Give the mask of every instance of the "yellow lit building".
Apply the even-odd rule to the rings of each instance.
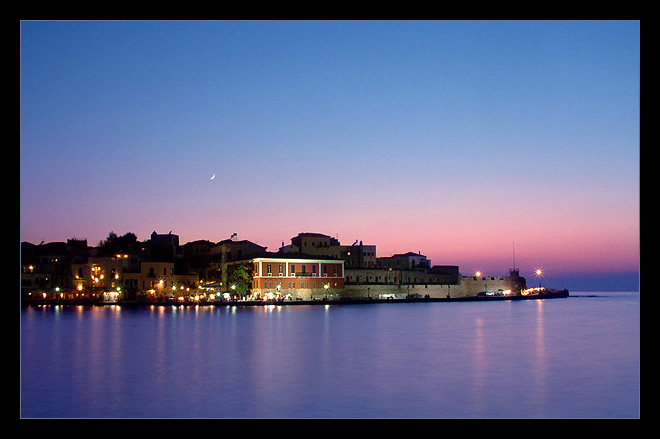
[[[72,264],[71,270],[74,288],[82,293],[111,294],[116,297],[125,292],[138,293],[138,292],[157,297],[172,296],[178,289],[193,288],[198,288],[198,274],[175,274],[174,262],[146,261],[139,261],[136,257],[128,255],[115,255],[100,257],[90,257],[86,263]]]

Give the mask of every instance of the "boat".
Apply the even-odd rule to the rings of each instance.
[[[532,287],[521,291],[521,295],[524,296],[550,297],[568,297],[569,293],[567,289],[558,290],[554,289],[550,289],[543,287]]]

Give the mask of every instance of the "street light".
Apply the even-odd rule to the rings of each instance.
[[[535,274],[539,280],[539,289],[541,286],[541,277],[543,272],[542,269],[538,268],[537,268],[535,272]]]

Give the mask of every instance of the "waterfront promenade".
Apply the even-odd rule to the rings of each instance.
[[[341,305],[415,303],[422,303],[441,302],[445,303],[460,302],[482,302],[553,299],[569,297],[569,292],[565,290],[543,294],[495,296],[472,296],[433,298],[426,297],[404,298],[355,298],[333,299],[299,300],[209,300],[195,301],[191,300],[181,301],[174,300],[160,301],[111,301],[89,300],[66,300],[46,299],[26,300],[22,301],[22,306],[37,305],[97,305],[101,306],[108,305],[133,306],[238,306],[243,307],[266,306],[325,305]]]

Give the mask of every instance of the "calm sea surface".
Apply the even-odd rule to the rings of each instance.
[[[247,307],[210,307],[32,306],[21,309],[21,389],[20,412],[22,418],[630,418],[640,417],[640,293],[572,293],[570,298],[527,301]]]

